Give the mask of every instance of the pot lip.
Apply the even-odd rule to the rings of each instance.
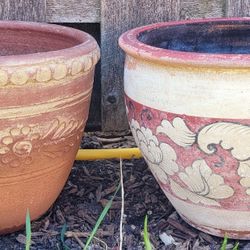
[[[172,50],[164,49],[148,45],[138,40],[138,35],[143,32],[152,30],[157,29],[163,27],[174,26],[186,24],[199,23],[219,22],[238,21],[249,21],[250,25],[250,17],[238,17],[236,18],[215,18],[199,19],[176,21],[155,23],[148,25],[132,29],[122,34],[119,38],[119,46],[129,55],[149,61],[153,61],[162,64],[168,64],[187,65],[205,67],[214,67],[237,68],[250,68],[250,54],[219,54],[196,52],[188,52]]]
[[[27,31],[33,31],[48,32],[60,35],[64,35],[75,40],[79,40],[79,44],[74,46],[62,49],[49,51],[14,55],[0,56],[0,65],[17,65],[30,64],[38,62],[45,61],[57,58],[68,58],[77,57],[80,55],[86,55],[90,53],[95,50],[99,51],[99,47],[96,41],[92,36],[85,32],[74,28],[53,24],[44,23],[40,22],[12,21],[0,21],[0,29],[27,29]]]

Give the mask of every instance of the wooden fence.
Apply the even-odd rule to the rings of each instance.
[[[59,23],[85,30],[93,35],[100,44],[102,59],[97,68],[96,74],[96,78],[90,113],[89,127],[96,129],[101,128],[105,131],[121,131],[128,128],[125,115],[125,110],[123,100],[123,86],[122,82],[124,54],[118,47],[117,41],[120,34],[129,29],[135,27],[155,22],[184,19],[216,17],[250,16],[250,0],[0,0],[0,19],[7,20],[17,20]]]

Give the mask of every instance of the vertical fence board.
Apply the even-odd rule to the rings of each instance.
[[[117,43],[119,36],[125,31],[134,27],[145,25],[150,23],[178,19],[179,13],[179,0],[160,0],[156,1],[148,0],[101,0],[101,48],[102,54],[101,73],[102,95],[102,129],[105,131],[120,131],[128,128],[127,120],[125,115],[125,111],[123,95],[123,71],[124,55]]]
[[[227,2],[226,11],[227,9],[227,16],[230,17],[249,17],[250,15],[250,0],[226,0]]]
[[[46,0],[47,2],[47,9],[46,18],[48,22],[55,22],[59,23],[63,22],[74,23],[84,23],[82,22],[89,23],[95,23],[100,22],[100,0]]]
[[[1,0],[0,3],[0,19],[3,20],[11,20],[30,21],[46,21],[46,1],[44,0]]]
[[[226,2],[224,2],[228,0],[181,0],[180,15],[180,19],[202,18],[222,17],[225,16],[225,8]]]

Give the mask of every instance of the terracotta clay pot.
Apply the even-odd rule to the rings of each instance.
[[[6,233],[19,229],[25,222],[26,212],[29,208],[32,220],[38,218],[51,206],[61,191],[68,177],[80,143],[84,127],[87,119],[94,75],[94,68],[99,58],[99,49],[97,44],[91,36],[83,32],[73,29],[55,25],[20,22],[2,22],[0,24],[0,154],[0,234]]]
[[[250,233],[250,122],[250,19],[240,18],[236,19],[221,19],[186,21],[155,24],[134,29],[122,35],[119,42],[126,54],[125,72],[124,76],[127,113],[133,135],[153,174],[166,195],[183,219],[195,227],[205,232],[222,237],[226,234],[231,238],[250,239]]]

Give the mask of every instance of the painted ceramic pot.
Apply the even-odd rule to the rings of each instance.
[[[153,174],[166,195],[183,219],[195,227],[205,232],[219,236],[226,234],[231,238],[250,239],[250,109],[250,19],[242,18],[240,19],[221,19],[186,21],[155,24],[131,30],[121,36],[119,42],[126,55],[124,79],[125,85],[125,98],[128,117],[132,132],[139,147]]]
[[[78,149],[85,124],[87,119],[94,75],[94,68],[99,58],[99,49],[97,44],[91,36],[83,32],[73,29],[54,25],[20,22],[1,22],[0,23],[0,153],[0,234],[13,231],[21,227],[25,222],[26,212],[28,208],[32,219],[38,218],[51,206],[61,191],[68,177]]]

